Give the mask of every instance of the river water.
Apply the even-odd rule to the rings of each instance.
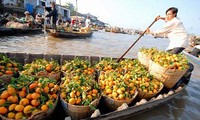
[[[117,57],[117,58],[121,56],[139,36],[137,35],[132,35],[111,33],[102,31],[96,31],[91,38],[83,39],[61,39],[50,37],[44,34],[33,35],[29,36],[22,36],[0,37],[0,52],[17,52],[21,53],[48,54],[65,54],[69,55],[90,56]],[[170,119],[175,120],[200,120],[200,97],[199,93],[200,89],[200,73],[199,75],[200,68],[197,64],[193,63],[195,68],[192,74],[190,82],[185,91],[180,95],[164,104],[142,113],[131,117],[128,119],[142,120],[146,119],[151,120],[159,119],[166,120]],[[159,38],[154,38],[150,36],[143,36],[133,47],[127,54],[125,57],[128,58],[137,58],[137,52],[140,47],[156,47],[161,50],[165,50],[169,42],[167,39]]]

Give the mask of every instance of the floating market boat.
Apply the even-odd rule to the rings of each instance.
[[[184,76],[181,79],[183,82],[170,89],[168,89],[164,87],[160,93],[154,97],[150,99],[135,99],[129,106],[125,107],[121,107],[117,110],[112,111],[108,109],[105,105],[105,103],[104,99],[101,99],[97,107],[101,114],[99,115],[95,115],[92,117],[88,117],[84,119],[89,120],[95,120],[102,119],[100,120],[117,119],[127,118],[130,116],[135,115],[141,112],[146,111],[151,108],[158,106],[170,100],[179,95],[183,91],[184,91],[189,82],[191,73],[190,75]],[[88,56],[82,56],[68,55],[64,55],[44,54],[38,54],[18,53],[3,53],[5,54],[11,59],[12,59],[23,64],[29,63],[34,60],[38,58],[43,58],[47,60],[49,60],[53,59],[58,61],[61,65],[64,60],[72,60],[76,57],[79,57],[83,59],[88,60],[92,63],[99,61],[106,57]],[[69,116],[64,112],[64,111],[63,107],[61,103],[61,99],[60,98],[57,106],[49,119],[50,120],[60,119],[64,119]],[[186,74],[190,73],[191,72],[186,72]]]
[[[197,57],[193,55],[186,51],[181,52],[190,60],[199,65],[200,65],[200,58]]]
[[[55,37],[64,38],[85,38],[90,37],[94,34],[93,33],[92,31],[86,32],[80,32],[74,31],[70,32],[60,31],[54,32],[51,30],[47,30],[48,35]]]
[[[16,36],[20,35],[35,34],[39,34],[43,33],[42,30],[44,29],[40,28],[32,28],[34,29],[30,28],[26,28],[22,29],[18,28],[10,28],[0,27],[0,37],[5,36]]]

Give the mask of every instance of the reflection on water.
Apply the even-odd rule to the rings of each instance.
[[[130,35],[122,34],[108,33],[101,31],[97,31],[99,32],[95,32],[91,38],[83,39],[61,39],[57,38],[49,37],[43,34],[30,36],[24,36],[14,37],[16,36],[8,37],[0,37],[0,52],[15,52],[41,54],[62,54],[88,56],[95,56],[116,57],[120,57],[131,45],[139,36],[137,35]],[[164,120],[167,119],[186,119],[186,120],[190,119],[194,120],[199,119],[200,115],[199,116],[200,110],[200,104],[199,100],[200,98],[199,93],[200,89],[199,84],[200,86],[200,73],[199,75],[200,66],[194,64],[195,68],[192,75],[191,80],[185,92],[183,92],[181,96],[179,96],[172,100],[162,105],[148,111],[129,118],[138,120],[147,119],[151,120],[160,119]],[[137,58],[137,52],[140,47],[156,47],[163,50],[166,49],[169,41],[166,39],[161,39],[159,38],[155,39],[152,37],[147,36],[143,36],[133,48],[129,51],[125,57],[132,58]]]

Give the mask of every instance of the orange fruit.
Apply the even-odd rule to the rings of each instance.
[[[7,108],[5,107],[0,107],[0,114],[4,115],[5,114],[8,112]]]
[[[36,88],[35,92],[40,94],[42,92],[42,88],[38,88],[40,87]]]
[[[0,99],[0,106],[1,106],[7,101],[5,99]]]
[[[30,93],[28,94],[27,94],[26,98],[29,98],[27,99],[32,100],[32,94]]]
[[[7,63],[6,66],[8,67],[12,67],[12,63]]]
[[[70,97],[73,98],[76,96],[75,92],[73,91],[71,92],[70,93]]]
[[[18,104],[11,104],[8,109],[9,111],[13,111],[17,105]]]
[[[79,97],[81,93],[78,91],[76,91],[76,96]]]
[[[7,116],[8,118],[13,119],[15,118],[15,113],[13,112],[9,112]]]
[[[60,97],[61,95],[61,98],[65,99],[66,97],[66,93],[65,92],[61,92]]]
[[[69,100],[69,104],[70,104],[74,105],[76,101],[75,98],[70,98]]]
[[[21,112],[19,112],[15,114],[15,119],[18,120],[22,118],[23,117],[23,113]]]
[[[1,98],[3,99],[7,99],[9,96],[9,94],[7,90],[3,91],[1,94]]]
[[[23,86],[22,91],[26,92],[26,87],[24,87]]]
[[[87,99],[88,97],[91,101],[92,99],[92,95],[87,95]]]
[[[38,100],[34,100],[36,99],[32,100],[31,101],[32,106],[36,107],[40,105],[40,101]]]
[[[43,89],[44,92],[47,93],[49,92],[49,87],[47,86],[46,85]]]
[[[16,92],[17,92],[15,88],[11,87],[8,87],[8,94],[11,95],[16,94]]]
[[[29,85],[29,89],[31,90],[37,87],[38,83],[35,82]]]
[[[16,105],[15,110],[15,111],[20,112],[22,112],[24,110],[24,106],[22,105]]]
[[[24,114],[28,114],[32,112],[34,110],[33,107],[34,106],[28,105],[24,108],[24,111],[23,109]]]
[[[81,98],[77,98],[76,101],[77,106],[79,104],[81,104],[81,100],[82,102]]]
[[[50,83],[48,84],[49,88],[53,88],[55,84],[54,83]]]
[[[31,98],[36,100],[40,98],[40,94],[36,93],[32,93],[31,97],[33,97]]]
[[[43,111],[47,111],[48,109],[48,105],[45,104],[41,106],[41,110]]]
[[[18,68],[16,67],[13,69],[16,71],[18,71]]]
[[[24,105],[25,106],[29,104],[29,99],[27,98],[22,98],[19,103],[20,105]]]
[[[13,103],[17,103],[18,101],[18,97],[16,95],[12,95],[8,97],[7,100],[8,101],[12,102]]]
[[[50,100],[46,102],[46,105],[51,106],[53,105],[53,102]]]
[[[26,96],[26,92],[24,91],[19,91],[19,93],[18,93],[21,98],[24,98]]]
[[[94,89],[91,91],[96,94],[98,93],[98,90]]]
[[[0,76],[4,75],[2,74],[4,73],[0,72]]]
[[[57,84],[55,85],[54,86],[54,90],[57,90],[55,91],[59,90],[59,86]]]
[[[55,100],[57,98],[57,94],[53,93],[55,94],[52,94],[52,96]]]
[[[46,71],[50,73],[51,71],[51,66],[48,66],[44,69],[46,69]]]
[[[14,72],[10,70],[6,70],[5,73],[6,74],[12,75],[13,73]]]

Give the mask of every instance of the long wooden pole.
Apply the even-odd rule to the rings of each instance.
[[[140,39],[146,32],[148,28],[149,28],[158,20],[155,19],[149,26],[139,37],[127,50],[120,58],[118,58],[117,62],[119,62],[128,52]]]

